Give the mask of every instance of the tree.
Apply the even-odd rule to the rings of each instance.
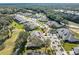
[[[15,50],[19,48],[19,51],[18,49],[17,54],[24,54],[22,53],[26,50],[24,50],[25,48],[26,42],[27,44],[27,39],[29,35],[29,33],[27,32],[22,31],[21,33],[20,31],[20,33],[17,40],[16,39],[16,43],[13,53],[17,51]]]

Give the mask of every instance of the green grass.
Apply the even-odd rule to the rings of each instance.
[[[8,34],[6,35],[0,35],[0,40],[4,40],[6,36],[8,36]]]
[[[12,52],[15,46],[15,42],[18,36],[20,31],[15,32],[13,33],[11,38],[8,39],[3,43],[5,47],[4,49],[0,51],[0,55],[10,55]]]
[[[19,29],[23,29],[24,28],[23,24],[18,23],[14,21],[13,20],[12,25],[13,27]]]
[[[4,39],[3,38],[2,34],[1,36],[0,34],[0,40]]]
[[[79,45],[79,44],[69,43],[63,43],[63,45],[64,49],[68,52],[72,50],[72,48],[73,48]]]
[[[79,39],[79,34],[78,33],[74,33],[74,37],[78,39]]]
[[[14,21],[13,21],[11,25],[8,27],[13,27],[15,31],[13,32],[11,37],[9,38],[3,43],[5,47],[4,49],[0,51],[0,55],[10,55],[12,53],[15,46],[15,41],[17,40],[18,36],[21,31],[24,31],[24,26],[23,25],[18,23]],[[9,30],[9,35],[11,35],[10,31]],[[1,38],[2,38],[1,34],[0,37]]]
[[[23,31],[23,29],[18,29],[14,32],[13,32],[11,37],[6,40],[3,44],[5,48],[0,51],[0,55],[10,55],[13,51],[13,50],[15,47],[15,43],[19,35],[19,33]]]

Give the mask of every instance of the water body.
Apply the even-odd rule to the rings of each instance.
[[[39,6],[52,8],[70,8],[68,7],[75,8],[79,8],[79,3],[0,3],[0,7],[14,7],[19,8],[20,7],[21,8],[30,7],[37,6],[35,7]]]

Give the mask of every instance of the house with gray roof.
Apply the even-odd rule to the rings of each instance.
[[[46,24],[50,27],[55,27],[53,26],[58,27],[62,26],[55,21],[48,21]]]
[[[79,46],[74,48],[73,49],[75,55],[79,55]]]
[[[59,28],[58,30],[57,28],[57,33],[58,37],[63,38],[61,39],[66,40],[71,34],[69,30],[65,28]]]
[[[61,29],[57,29],[57,36],[62,39],[65,41],[63,42],[75,43],[79,43],[79,40],[75,38],[74,37],[70,31],[68,30],[70,29],[64,28],[59,28]]]

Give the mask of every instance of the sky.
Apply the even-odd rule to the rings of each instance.
[[[79,3],[79,0],[0,0],[0,3]]]

